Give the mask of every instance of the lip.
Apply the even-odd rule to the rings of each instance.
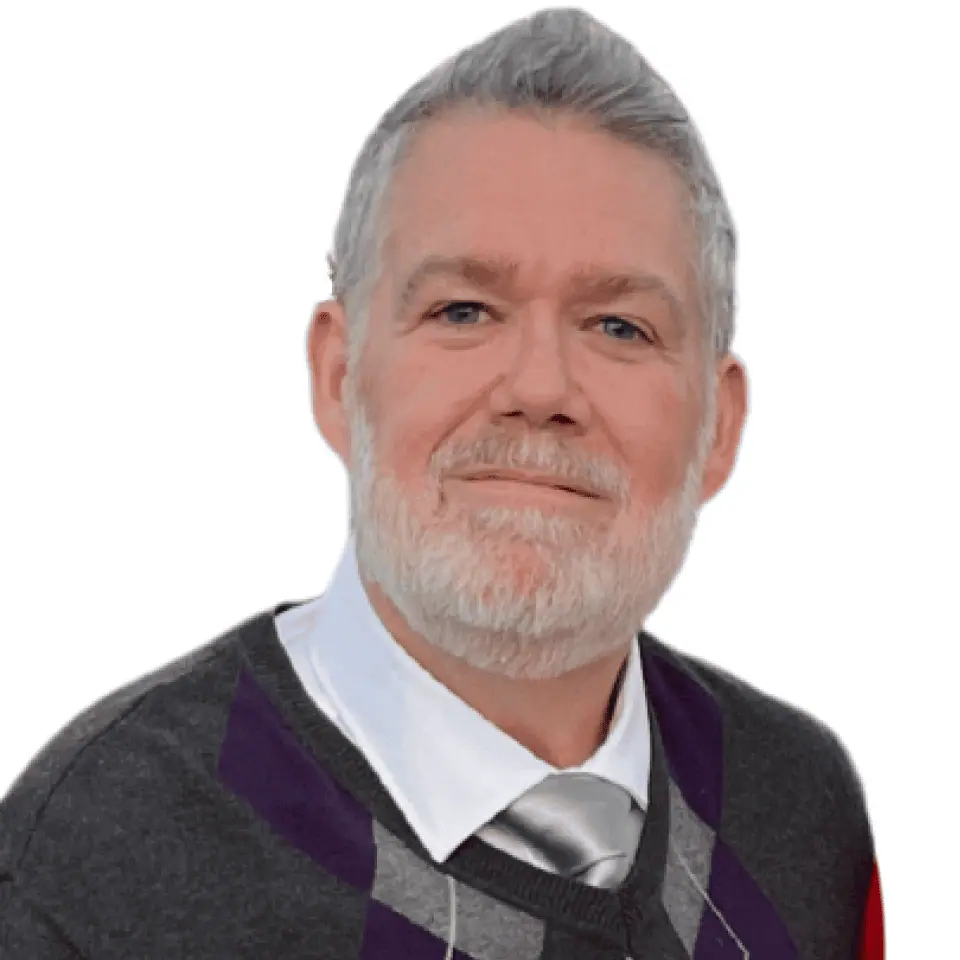
[[[456,479],[470,481],[494,480],[518,482],[550,488],[592,499],[600,499],[600,494],[593,490],[559,477],[525,471],[493,469],[494,470],[482,470],[452,475]]]

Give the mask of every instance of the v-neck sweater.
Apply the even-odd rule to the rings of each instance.
[[[717,960],[748,955],[759,960],[853,960],[863,951],[875,902],[876,864],[862,785],[845,747],[823,723],[707,663],[680,653],[646,632],[638,633],[651,733],[650,797],[638,852],[627,879],[615,890],[598,889],[541,870],[471,836],[440,865],[433,861],[363,755],[309,699],[276,634],[275,617],[302,602],[288,601],[256,614],[193,653],[111,694],[77,717],[40,752],[0,804],[0,956],[7,960],[239,957],[361,960],[502,960]]]

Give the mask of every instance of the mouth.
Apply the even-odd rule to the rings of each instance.
[[[587,488],[572,484],[568,480],[510,471],[484,471],[467,474],[457,475],[455,479],[471,482],[478,481],[493,481],[538,486],[589,499],[600,499],[600,495],[594,491]]]

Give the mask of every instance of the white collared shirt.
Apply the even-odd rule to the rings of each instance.
[[[276,616],[276,630],[308,695],[366,758],[428,852],[438,862],[444,862],[461,843],[544,778],[560,771],[531,753],[432,677],[393,639],[374,612],[359,576],[353,535],[324,595]],[[650,765],[650,734],[641,661],[636,642],[632,645],[615,713],[607,739],[583,765],[566,770],[598,775],[625,788],[646,810]]]

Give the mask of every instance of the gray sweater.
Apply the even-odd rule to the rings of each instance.
[[[257,958],[261,960],[605,960],[724,960],[748,955],[755,960],[855,960],[875,856],[862,787],[845,748],[822,723],[704,662],[679,653],[645,632],[638,635],[652,731],[650,802],[636,859],[627,880],[616,890],[597,889],[538,870],[472,836],[444,864],[433,863],[365,758],[307,697],[275,633],[274,617],[299,603],[286,602],[252,617],[192,654],[106,697],[69,723],[34,759],[0,804],[0,959],[5,960],[173,960],[177,958]]]

